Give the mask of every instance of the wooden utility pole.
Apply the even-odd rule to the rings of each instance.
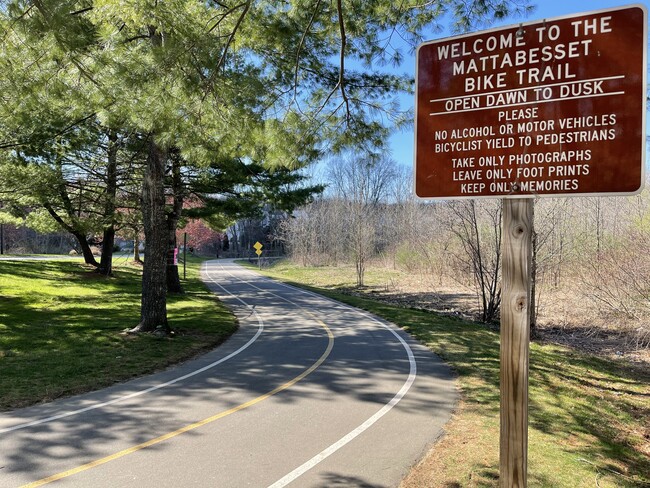
[[[528,407],[529,332],[530,278],[532,247],[533,199],[503,199],[503,266],[502,279],[500,380],[501,388],[500,467],[500,486],[504,488],[527,487]]]

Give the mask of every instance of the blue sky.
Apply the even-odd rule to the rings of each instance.
[[[650,10],[650,1],[593,0],[548,0],[544,1],[532,1],[536,6],[535,12],[524,18],[510,18],[500,23],[494,25],[494,27],[515,24],[519,22],[533,22],[547,18],[557,17],[620,6],[639,4],[644,5]],[[391,139],[390,144],[393,158],[400,164],[409,167],[413,165],[413,155],[414,135],[413,130],[409,129],[396,134]],[[406,72],[414,72],[415,66],[415,54],[405,61],[403,68]],[[403,108],[413,107],[414,101],[414,97],[402,97]],[[443,32],[439,35],[430,39],[431,40],[447,37],[451,34]]]

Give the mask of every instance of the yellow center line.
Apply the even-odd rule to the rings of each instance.
[[[328,337],[328,344],[326,349],[319,359],[309,368],[291,380],[279,386],[267,393],[242,404],[204,419],[185,426],[176,430],[118,452],[63,472],[58,473],[22,486],[21,488],[35,488],[79,473],[87,470],[107,463],[146,448],[162,442],[210,423],[252,406],[278,393],[291,387],[306,377],[317,369],[328,357],[333,347],[334,337],[331,331],[327,325],[319,319],[314,319],[326,330]]]

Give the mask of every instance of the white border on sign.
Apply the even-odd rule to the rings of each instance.
[[[644,17],[643,28],[643,37],[645,41],[643,47],[642,85],[645,89],[642,94],[642,134],[646,134],[647,88],[648,8],[642,4],[632,4],[627,5],[577,13],[525,22],[453,36],[446,37],[421,43],[416,49],[415,100],[414,151],[413,168],[413,194],[416,199],[424,201],[461,200],[476,199],[530,198],[594,197],[605,196],[632,196],[637,195],[643,191],[646,178],[646,136],[641,138],[641,181],[638,189],[630,192],[564,193],[542,194],[522,194],[467,196],[441,197],[421,197],[416,194],[417,140],[418,100],[418,71],[420,50],[423,46],[433,44],[511,29],[518,27],[524,27],[538,24],[549,21],[556,21],[584,16],[637,8],[641,9]]]

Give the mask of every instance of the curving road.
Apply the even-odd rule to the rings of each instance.
[[[53,483],[74,487],[306,487],[394,487],[440,435],[458,397],[451,372],[440,360],[397,328],[365,313],[311,293],[272,281],[226,260],[206,262],[202,275],[212,290],[237,313],[241,330],[215,351],[168,371],[85,395],[0,415],[0,487],[38,486]]]

